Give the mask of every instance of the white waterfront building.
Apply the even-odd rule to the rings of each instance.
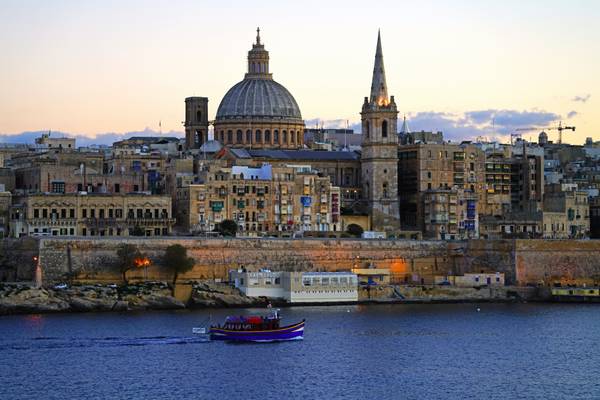
[[[264,270],[253,272],[239,270],[230,272],[230,282],[248,297],[265,297],[284,300],[290,303],[331,303],[354,302],[358,301],[358,284],[357,275],[351,272],[287,272]]]

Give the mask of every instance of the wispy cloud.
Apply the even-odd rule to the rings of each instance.
[[[570,119],[578,115],[578,112],[573,110],[574,111],[570,111],[567,115],[567,118]]]
[[[310,128],[321,127],[321,126],[325,129],[344,129],[348,127],[356,132],[361,132],[361,125],[360,121],[353,121],[345,119],[329,119],[313,118],[311,119],[305,120],[305,124],[306,128]]]
[[[61,137],[65,136],[75,138],[77,142],[77,146],[102,145],[110,145],[114,142],[134,136],[152,136],[175,137],[183,137],[185,133],[176,131],[163,132],[161,133],[153,130],[148,127],[141,131],[135,131],[119,133],[110,132],[97,134],[93,136],[56,131],[51,132],[51,136]],[[48,131],[28,131],[15,134],[0,133],[0,143],[25,143],[32,144],[36,138],[40,137],[44,133],[48,133]]]
[[[580,102],[585,103],[590,99],[591,95],[592,94],[587,94],[583,96],[576,96],[571,100],[575,102]]]
[[[442,131],[446,139],[454,141],[473,140],[480,136],[493,140],[506,140],[509,134],[518,128],[529,127],[543,127],[557,122],[562,118],[558,114],[541,110],[527,110],[521,111],[513,110],[486,109],[455,113],[428,111],[407,114],[407,117],[411,131]],[[184,132],[174,131],[160,133],[149,128],[143,130],[119,133],[110,132],[89,136],[64,132],[52,132],[52,135],[76,137],[78,146],[99,145],[109,145],[116,141],[125,139],[134,136],[160,136],[183,137]],[[304,121],[307,128],[313,128],[318,125],[327,128],[346,128],[347,124],[357,133],[361,132],[361,123],[357,120],[312,118]],[[0,143],[33,143],[36,138],[47,131],[30,131],[14,134],[0,133]],[[577,111],[572,111],[567,114],[567,118],[571,118],[577,115]],[[398,130],[401,125],[401,119],[399,122]]]

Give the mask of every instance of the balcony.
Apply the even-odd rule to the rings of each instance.
[[[62,219],[58,218],[35,218],[27,220],[27,223],[32,226],[75,226],[77,223],[77,219],[73,218],[66,218]]]
[[[126,223],[130,225],[143,226],[168,225],[172,225],[176,222],[174,218],[127,218]]]

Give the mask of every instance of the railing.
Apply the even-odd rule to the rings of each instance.
[[[40,226],[44,225],[51,226],[75,226],[77,223],[77,219],[71,218],[63,218],[65,219],[57,218],[34,218],[32,219],[28,219],[27,222],[29,225],[36,226]]]
[[[146,226],[159,225],[171,225],[175,223],[175,218],[127,218],[126,222],[131,225],[142,225]]]

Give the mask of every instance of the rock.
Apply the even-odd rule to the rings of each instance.
[[[71,308],[75,311],[80,311],[84,312],[91,311],[108,311],[112,310],[115,303],[113,299],[108,298],[102,299],[98,299],[83,297],[74,297],[70,299],[70,304]]]
[[[248,306],[263,305],[267,303],[266,299],[258,298],[251,298],[246,296],[237,289],[225,284],[203,282],[196,285],[192,293],[192,297],[190,302],[192,307],[229,307]]]
[[[112,311],[128,311],[129,309],[129,304],[125,301],[117,301],[113,304]]]
[[[55,297],[49,292],[45,290],[33,289],[29,288],[27,289],[13,292],[0,299],[0,314],[10,314],[41,313],[60,312],[70,310],[70,304],[62,299]]]

